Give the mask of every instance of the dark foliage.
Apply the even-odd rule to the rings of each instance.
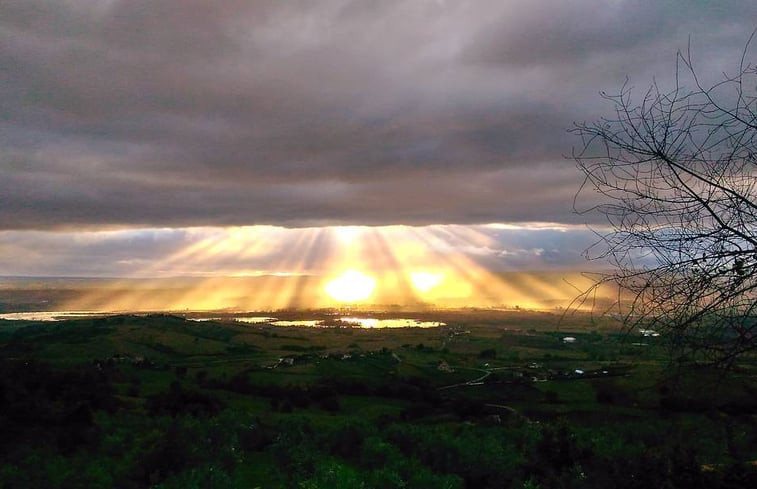
[[[89,366],[66,370],[56,370],[45,364],[32,361],[5,361],[0,364],[0,371],[4,372],[0,378],[0,448],[21,444],[52,444],[67,452],[96,439],[98,431],[93,422],[92,415],[93,410],[113,410],[116,406],[112,387],[106,375]]]
[[[146,404],[146,409],[151,416],[163,416],[167,415],[173,417],[182,414],[186,414],[194,416],[212,416],[217,414],[221,411],[223,404],[220,400],[208,394],[197,391],[185,389],[178,381],[174,381],[171,385],[168,391],[148,398]]]

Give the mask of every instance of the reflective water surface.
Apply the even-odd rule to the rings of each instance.
[[[231,320],[244,323],[255,324],[268,324],[276,326],[297,326],[312,327],[347,326],[365,328],[404,328],[408,327],[429,328],[443,326],[446,323],[435,321],[423,321],[407,318],[384,318],[345,316],[334,320],[314,319],[292,320],[281,320],[275,317],[265,316],[234,316],[230,317],[208,316],[189,317],[188,320],[200,322]],[[58,321],[70,319],[107,316],[113,314],[105,312],[79,311],[44,311],[40,312],[21,312],[0,314],[0,319],[11,320],[40,321]]]
[[[429,328],[443,326],[446,324],[445,323],[434,321],[419,321],[415,319],[400,318],[396,319],[383,319],[360,317],[341,317],[340,322],[358,326],[365,328],[395,328],[412,327]]]

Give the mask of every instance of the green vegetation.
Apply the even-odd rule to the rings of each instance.
[[[566,318],[544,313],[481,311],[445,311],[418,318],[444,321],[448,326],[425,329],[293,328],[230,321],[196,322],[173,316],[120,316],[49,323],[0,322],[0,488],[197,488],[201,487],[280,488],[722,488],[757,487],[757,394],[754,357],[745,357],[729,377],[701,367],[669,368],[663,338],[622,335],[613,320],[576,315]]]

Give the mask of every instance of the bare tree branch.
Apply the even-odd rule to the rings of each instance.
[[[623,292],[618,299],[628,328],[655,329],[665,336],[676,359],[713,361],[729,366],[738,355],[757,350],[757,69],[748,60],[755,31],[746,43],[736,75],[723,74],[723,79],[709,87],[703,85],[694,68],[690,50],[677,56],[674,88],[665,92],[655,80],[637,103],[627,79],[617,95],[600,94],[614,106],[614,117],[591,123],[577,123],[571,131],[581,138],[582,147],[572,155],[585,178],[573,202],[577,213],[602,213],[607,221],[606,231],[597,231],[598,240],[587,252],[587,258],[607,260],[615,270],[601,277],[600,284],[615,283]],[[584,194],[600,195],[603,201],[586,209],[578,208]]]

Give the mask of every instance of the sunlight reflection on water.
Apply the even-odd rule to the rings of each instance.
[[[324,325],[322,320],[281,320],[275,321],[269,323],[276,326],[301,326],[314,327]]]
[[[239,317],[235,317],[234,320],[241,322],[256,324],[263,323],[269,323],[273,321],[277,321],[277,318],[272,317],[256,316],[243,316]]]
[[[19,321],[58,321],[70,319],[77,319],[95,316],[99,317],[108,315],[108,313],[87,311],[42,311],[40,312],[21,312],[0,314],[0,319]]]
[[[420,328],[430,328],[444,326],[446,323],[435,321],[422,321],[406,318],[392,318],[382,319],[367,317],[357,317],[348,316],[337,319],[337,325],[357,327],[370,329],[415,327]],[[43,311],[41,312],[21,312],[0,314],[0,319],[22,321],[58,321],[91,317],[99,317],[111,315],[113,313],[85,311]],[[332,323],[326,324],[325,320],[318,319],[296,320],[280,320],[274,317],[262,316],[237,316],[229,319],[239,322],[253,324],[269,324],[275,326],[329,327],[335,325]],[[214,316],[186,318],[190,320],[199,322],[216,321],[221,321],[225,318]]]
[[[353,325],[357,325],[363,328],[395,328],[410,327],[429,328],[443,326],[446,324],[445,323],[434,321],[420,321],[413,319],[400,318],[396,319],[382,319],[372,318],[350,317],[343,317],[339,319],[343,323],[347,323]]]

